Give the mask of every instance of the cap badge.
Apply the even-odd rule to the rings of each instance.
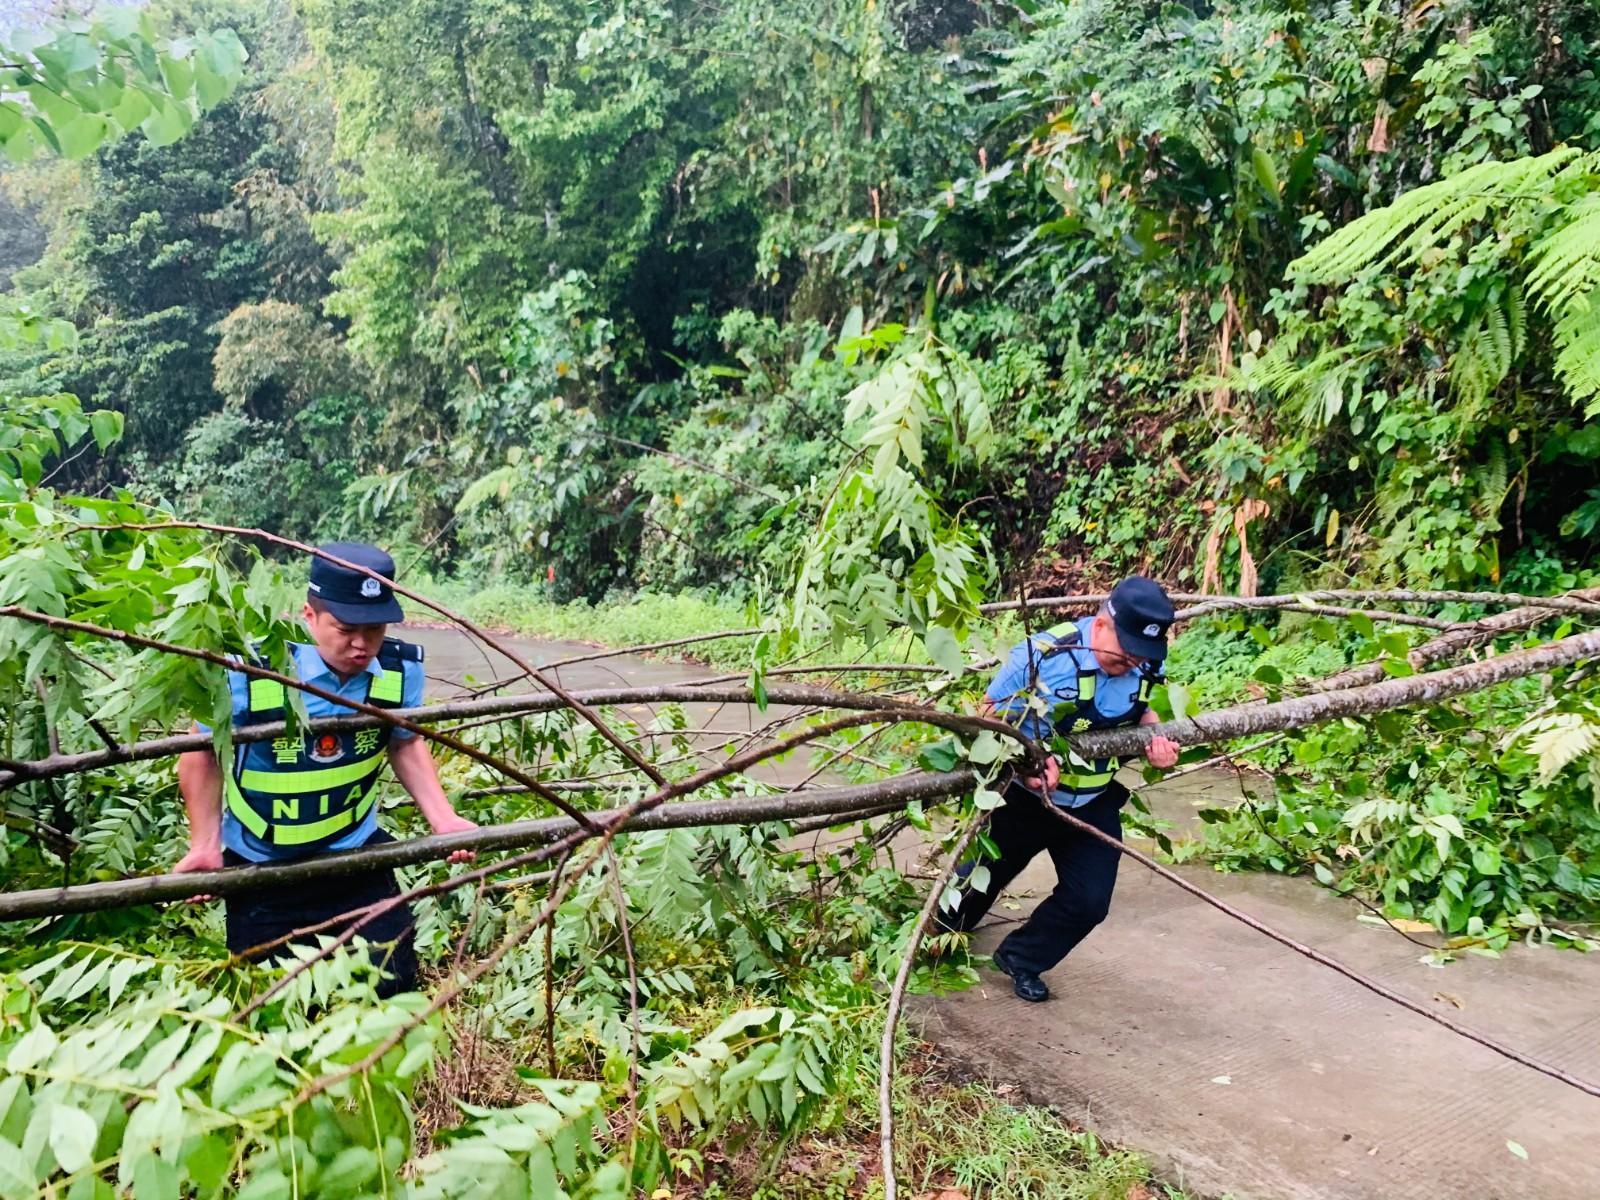
[[[1145,636],[1154,637],[1160,636],[1161,629],[1158,623],[1150,623],[1145,626],[1143,632]]]
[[[361,595],[368,598],[374,598],[380,596],[382,591],[382,586],[378,580],[369,576],[363,579],[360,589]]]

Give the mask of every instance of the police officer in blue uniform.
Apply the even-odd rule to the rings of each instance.
[[[383,726],[339,733],[305,733],[235,747],[231,768],[225,772],[212,750],[190,752],[180,757],[177,775],[190,823],[190,849],[173,869],[178,872],[283,861],[393,841],[377,824],[378,782],[386,760],[436,834],[476,829],[475,823],[456,814],[443,790],[427,742],[406,730]],[[294,671],[301,680],[342,697],[388,709],[419,707],[423,701],[422,648],[386,636],[387,624],[404,619],[391,587],[370,575],[314,557],[302,618],[312,640],[291,645]],[[234,895],[226,901],[227,945],[237,955],[399,894],[393,870],[371,870],[298,884],[293,889],[261,889]],[[360,937],[384,947],[382,995],[414,989],[417,973],[411,909],[402,904],[361,928]],[[283,684],[232,671],[229,675],[234,727],[283,720],[287,701]],[[374,545],[332,542],[321,550],[393,580],[394,559]],[[302,692],[307,718],[352,715],[351,707]],[[287,946],[265,952],[264,958],[284,956]],[[337,935],[342,925],[318,932]],[[452,862],[472,856],[458,851]]]
[[[1051,756],[1044,777],[1012,782],[1005,792],[1006,803],[993,812],[988,833],[999,852],[984,892],[967,887],[953,910],[939,919],[947,931],[970,931],[981,921],[996,897],[1041,850],[1049,852],[1057,871],[1057,885],[1026,921],[1004,939],[992,957],[997,968],[1011,977],[1016,995],[1030,1002],[1046,1001],[1050,991],[1040,976],[1055,966],[1107,915],[1121,855],[1112,847],[1056,818],[1043,807],[1043,795],[1081,820],[1121,840],[1120,810],[1130,794],[1114,777],[1118,765],[1109,759],[1077,764]],[[1148,700],[1159,681],[1174,610],[1162,587],[1137,575],[1119,583],[1096,615],[1060,624],[1017,645],[988,688],[980,711],[1009,721],[1038,742],[1087,730],[1157,722]],[[1156,736],[1145,749],[1149,762],[1163,768],[1175,765],[1180,747],[1172,740]]]

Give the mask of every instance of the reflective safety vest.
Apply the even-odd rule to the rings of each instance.
[[[274,741],[236,745],[233,771],[224,784],[227,808],[252,835],[266,844],[311,853],[331,843],[365,819],[376,802],[378,780],[390,740],[390,725],[360,730],[289,734]],[[367,673],[368,688],[365,702],[387,710],[403,707],[405,664],[423,662],[423,650],[419,646],[388,637],[379,652],[380,677]],[[254,678],[248,680],[248,708],[238,723],[248,725],[284,720],[286,715],[284,685],[274,680]]]
[[[1133,705],[1127,712],[1115,717],[1108,717],[1097,707],[1096,696],[1098,672],[1091,658],[1088,668],[1079,663],[1073,690],[1056,689],[1045,694],[1052,705],[1050,718],[1056,734],[1064,737],[1085,731],[1137,723],[1147,710],[1155,687],[1165,681],[1159,667],[1148,663],[1137,668],[1140,678]],[[1113,780],[1119,763],[1112,759],[1091,760],[1087,766],[1062,758],[1057,792],[1070,794],[1065,806],[1074,807],[1086,803],[1100,795]],[[1068,622],[1050,628],[1045,634],[1053,643],[1041,653],[1038,662],[1082,646],[1082,638],[1075,622]],[[1038,685],[1037,663],[1034,669],[1034,691],[1043,691]]]

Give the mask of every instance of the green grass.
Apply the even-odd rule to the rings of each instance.
[[[897,1180],[904,1196],[928,1196],[953,1191],[971,1200],[1184,1200],[1183,1194],[1152,1178],[1148,1163],[1140,1154],[1106,1145],[1092,1132],[1071,1128],[1047,1108],[1014,1101],[986,1084],[956,1079],[932,1046],[907,1040],[895,1086]],[[876,1069],[864,1074],[845,1097],[845,1119],[827,1134],[799,1138],[774,1156],[749,1145],[698,1180],[683,1179],[673,1197],[714,1200],[877,1200],[883,1196],[877,1146]]]
[[[746,608],[689,594],[671,595],[640,593],[630,599],[595,605],[582,602],[558,604],[542,598],[532,588],[514,585],[496,585],[470,592],[458,584],[435,586],[432,591],[477,623],[527,636],[579,641],[614,647],[648,644],[727,630],[749,628],[759,622]],[[752,638],[736,638],[694,644],[683,651],[693,658],[720,666],[743,667],[749,663]]]

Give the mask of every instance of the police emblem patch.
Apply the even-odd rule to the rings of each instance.
[[[369,576],[362,580],[361,589],[362,596],[370,598],[380,596],[382,587],[378,580]]]
[[[1143,631],[1146,636],[1154,637],[1159,636],[1161,631],[1158,623],[1150,623],[1145,626]]]
[[[335,762],[343,756],[343,748],[337,735],[331,734],[322,734],[313,741],[309,750],[309,755],[313,760],[323,763]]]

